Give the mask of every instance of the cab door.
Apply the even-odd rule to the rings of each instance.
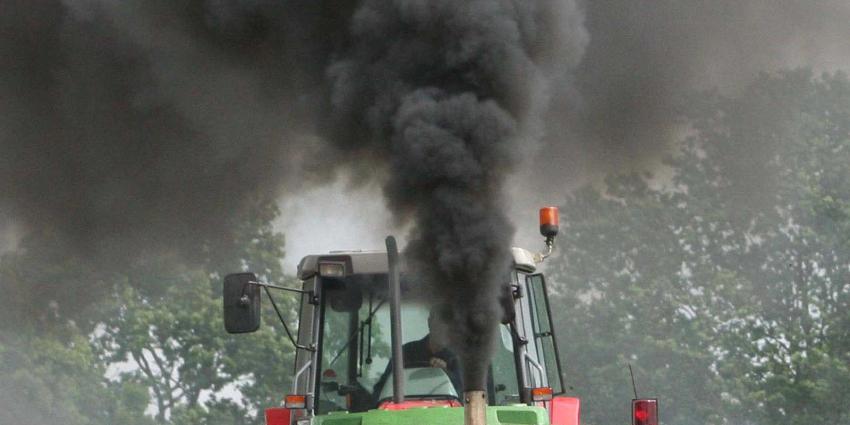
[[[318,329],[319,317],[317,297],[318,297],[319,289],[315,276],[303,281],[302,290],[307,291],[301,295],[297,342],[300,347],[310,347],[314,349],[296,348],[295,365],[293,372],[293,385],[291,394],[309,395],[311,399],[315,392],[316,384],[317,350],[319,333]],[[313,405],[308,407],[312,409]]]
[[[552,387],[553,395],[564,394],[564,386],[559,354],[555,337],[545,279],[542,274],[525,275],[527,295],[527,306],[529,310],[528,318],[530,323],[526,324],[528,332],[528,357],[534,358],[525,363],[530,376],[538,375],[545,380],[536,385]],[[541,373],[541,367],[545,373]]]

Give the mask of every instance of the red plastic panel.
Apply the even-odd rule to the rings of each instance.
[[[550,423],[553,425],[579,425],[580,421],[580,401],[578,398],[557,396],[551,401],[550,418]]]
[[[269,408],[265,409],[266,425],[291,425],[291,413],[290,409],[285,408],[281,407],[276,407],[274,408]]]
[[[382,410],[404,410],[412,408],[427,407],[460,407],[462,406],[460,402],[456,400],[411,400],[396,404],[391,401],[382,403],[378,408]]]

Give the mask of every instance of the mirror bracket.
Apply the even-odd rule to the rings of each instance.
[[[307,346],[298,344],[290,331],[282,314],[270,293],[270,288],[298,293],[309,297],[309,302],[314,305],[318,305],[319,299],[315,292],[275,285],[259,281],[254,273],[236,273],[225,276],[223,296],[225,327],[228,333],[248,333],[256,331],[260,324],[260,306],[261,290],[265,291],[290,341],[296,348],[313,352],[317,350],[314,344]]]

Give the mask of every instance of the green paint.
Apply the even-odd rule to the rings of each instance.
[[[528,425],[538,424],[538,412],[529,410],[518,410],[513,409],[509,410],[500,410],[495,413],[500,424],[530,424]]]
[[[463,408],[435,407],[415,408],[400,411],[372,410],[361,413],[338,413],[316,417],[316,425],[463,425]],[[549,425],[548,415],[545,409],[538,407],[522,406],[493,406],[487,407],[487,425]]]

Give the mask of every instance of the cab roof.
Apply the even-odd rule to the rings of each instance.
[[[305,280],[317,274],[320,262],[334,262],[344,264],[346,275],[357,274],[383,274],[388,272],[388,266],[387,255],[385,251],[332,251],[327,254],[312,255],[304,256],[298,266],[297,273],[298,279]],[[534,272],[536,268],[534,260],[534,254],[527,250],[520,248],[511,248],[515,267],[526,272]],[[400,267],[404,270],[403,260]]]
[[[346,275],[355,274],[380,274],[388,272],[388,263],[386,251],[331,251],[329,254],[311,255],[303,257],[298,266],[297,273],[299,279],[304,280],[308,279],[318,273],[319,262],[338,262],[344,264]]]

